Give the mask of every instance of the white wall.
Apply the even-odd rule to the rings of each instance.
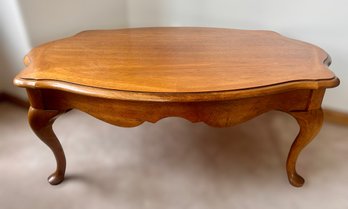
[[[41,43],[60,38],[73,35],[81,31],[91,29],[102,29],[126,27],[127,25],[127,7],[126,0],[19,0],[20,6],[28,35],[32,46],[36,46]]]
[[[341,86],[328,92],[324,104],[325,106],[348,112],[348,98],[346,94],[348,87],[348,73],[345,69],[348,64],[348,60],[343,56],[348,55],[348,15],[345,11],[348,5],[347,0],[331,0],[330,2],[322,0],[294,0],[290,1],[272,0],[259,1],[255,0],[126,0],[59,0],[19,0],[20,7],[23,15],[26,28],[26,33],[32,46],[54,39],[74,34],[80,30],[104,28],[158,26],[203,26],[251,29],[265,29],[274,30],[291,37],[317,44],[329,52],[333,59],[333,64],[331,68],[341,80]],[[22,68],[16,67],[10,69],[12,75]],[[12,0],[1,0],[6,2]]]
[[[20,91],[12,85],[12,81],[17,72],[23,67],[22,60],[24,56],[30,49],[29,43],[27,39],[27,35],[24,29],[20,11],[18,10],[18,6],[16,1],[10,0],[1,0],[0,3],[0,80],[2,89],[1,90],[24,97],[25,96],[24,91]]]

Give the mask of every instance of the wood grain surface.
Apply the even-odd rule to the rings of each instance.
[[[26,68],[15,80],[16,84],[23,87],[31,87],[40,86],[46,88],[60,89],[91,95],[97,90],[96,96],[126,99],[133,98],[126,92],[148,94],[146,98],[150,100],[160,97],[165,100],[177,93],[197,93],[228,92],[242,90],[258,89],[271,86],[284,85],[286,90],[288,86],[301,89],[317,89],[321,87],[332,87],[338,85],[338,80],[335,76],[327,67],[330,62],[330,58],[322,49],[310,44],[290,39],[270,31],[257,31],[209,28],[172,28],[146,28],[88,31],[80,33],[72,37],[45,44],[34,49],[25,58]],[[203,100],[208,97],[202,94],[197,96],[196,100]],[[214,95],[212,100],[217,99]]]

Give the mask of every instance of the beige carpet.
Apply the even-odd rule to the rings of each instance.
[[[109,125],[78,111],[73,111],[59,118],[54,126],[65,150],[68,164],[66,181],[58,186],[50,186],[45,179],[54,170],[55,162],[51,152],[30,130],[26,120],[26,110],[5,103],[0,103],[0,209],[24,209],[89,208],[104,209],[115,208],[128,209],[132,208],[163,209],[208,209],[235,208],[250,209],[261,208],[270,209],[274,208],[339,209],[348,208],[348,131],[346,127],[325,124],[319,135],[302,154],[299,160],[298,169],[308,182],[300,189],[288,185],[284,166],[288,150],[298,130],[295,120],[283,113],[271,112],[239,126],[221,129],[208,127],[204,124],[193,124],[181,118],[167,118],[155,124],[146,123],[136,128],[122,128]]]

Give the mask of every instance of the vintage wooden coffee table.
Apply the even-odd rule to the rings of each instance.
[[[321,105],[326,88],[338,86],[339,80],[328,68],[331,61],[327,53],[314,45],[290,39],[270,31],[254,31],[210,28],[138,28],[82,32],[72,37],[48,43],[33,49],[24,59],[26,67],[13,81],[17,86],[26,88],[31,106],[29,110],[29,123],[36,134],[54,153],[57,163],[57,169],[47,180],[54,185],[63,181],[66,167],[66,161],[62,147],[52,129],[55,118],[71,109],[76,108],[104,121],[118,126],[129,127],[138,126],[145,121],[156,122],[162,118],[174,116],[181,117],[193,122],[203,122],[216,127],[225,127],[244,122],[270,110],[279,110],[290,114],[296,119],[300,127],[300,131],[290,150],[286,165],[288,177],[291,184],[298,187],[303,185],[304,179],[298,175],[295,168],[299,153],[315,136],[321,128],[323,117]]]

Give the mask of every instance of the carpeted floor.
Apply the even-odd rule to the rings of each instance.
[[[73,111],[60,117],[56,122],[54,128],[64,147],[68,163],[66,181],[57,186],[50,186],[45,179],[54,169],[55,163],[52,153],[31,131],[26,120],[26,111],[6,103],[0,103],[0,209],[17,209],[30,208],[34,209],[83,208],[109,209],[113,208],[128,209],[138,209],[142,208],[153,209],[218,209],[231,208],[240,209],[271,208],[339,209],[348,208],[348,127],[325,124],[317,138],[303,151],[298,163],[298,169],[307,181],[303,188],[295,188],[289,185],[286,177],[285,162],[288,150],[298,130],[295,120],[286,114],[278,112],[270,112],[246,123],[234,127],[221,129],[209,127],[204,124],[192,124],[184,119],[176,118],[163,119],[156,124],[147,123],[135,128],[122,128],[109,125],[78,111]]]

